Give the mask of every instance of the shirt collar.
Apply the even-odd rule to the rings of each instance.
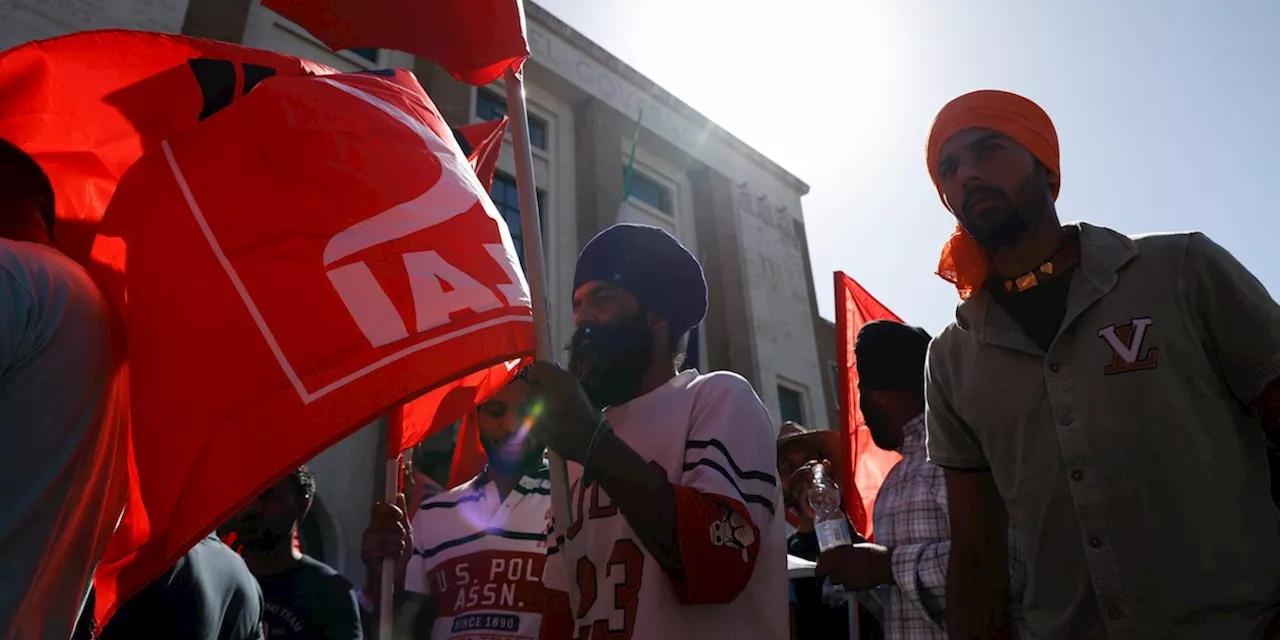
[[[925,414],[921,413],[903,426],[903,441],[900,451],[904,456],[924,453],[926,436],[925,429]]]
[[[1116,231],[1082,222],[1063,225],[1076,231],[1080,240],[1079,281],[1073,283],[1068,300],[1068,307],[1062,326],[1066,327],[1072,320],[1113,288],[1118,280],[1118,271],[1137,254],[1136,246],[1132,239]],[[982,287],[968,299],[960,303],[956,312],[956,326],[963,331],[972,333],[977,340],[1039,354],[1043,353],[1000,308],[989,291]]]
[[[539,469],[528,473],[524,474],[518,483],[523,481],[524,479],[545,480],[549,479],[549,462],[544,458]],[[474,488],[478,491],[483,491],[484,487],[491,482],[489,471],[489,466],[487,463],[482,471],[476,477],[474,481]]]

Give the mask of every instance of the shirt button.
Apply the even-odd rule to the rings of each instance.
[[[1050,372],[1055,374],[1059,372],[1060,370],[1060,366],[1056,363],[1052,363],[1049,367]]]
[[[1099,548],[1104,544],[1101,538],[1095,536],[1089,539],[1088,543],[1091,547],[1095,548]]]
[[[1059,420],[1060,424],[1064,426],[1070,426],[1073,422],[1073,418],[1069,415],[1062,415]]]
[[[1109,617],[1114,620],[1118,620],[1122,617],[1123,613],[1121,609],[1117,606],[1113,606],[1109,607],[1108,612]]]
[[[1076,469],[1071,472],[1070,476],[1073,481],[1081,481],[1084,477],[1084,472],[1080,469]]]

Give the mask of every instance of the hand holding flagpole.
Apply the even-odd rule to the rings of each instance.
[[[536,350],[537,360],[555,362],[547,310],[546,281],[541,228],[533,169],[527,110],[525,100],[522,74],[509,68],[506,72],[506,96],[515,151],[516,176],[520,203],[521,225],[526,262],[527,278],[530,290],[537,343]],[[570,499],[567,466],[560,456],[548,449],[552,500],[555,519],[564,528],[571,522]]]

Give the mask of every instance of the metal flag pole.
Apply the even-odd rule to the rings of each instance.
[[[509,68],[504,75],[508,115],[511,121],[516,176],[520,205],[520,219],[536,336],[536,358],[550,363],[555,361],[551,340],[546,291],[547,285],[540,218],[537,199],[527,112],[522,74]],[[553,509],[558,531],[564,531],[571,523],[570,495],[566,462],[558,455],[548,451]]]

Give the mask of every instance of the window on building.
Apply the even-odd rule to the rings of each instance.
[[[483,89],[477,89],[475,116],[483,120],[487,121],[500,119],[507,114],[507,107],[505,98],[491,91]],[[545,121],[529,113],[528,117],[529,123],[530,142],[532,146],[547,151],[547,133],[548,125]]]
[[[518,187],[515,178],[500,172],[495,174],[490,194],[496,208],[506,222],[522,267],[526,267],[523,243],[523,236],[520,215]],[[539,211],[545,215],[545,194],[544,190],[537,190],[537,196]]]
[[[672,214],[672,199],[670,190],[653,179],[639,172],[633,171],[630,180],[630,198],[634,198],[668,215]],[[626,167],[624,167],[624,183],[626,179]]]
[[[375,65],[379,63],[379,57],[380,50],[377,48],[350,48],[348,51],[361,58],[366,60]]]
[[[781,421],[784,422],[791,421],[803,425],[805,424],[805,418],[803,408],[803,394],[799,391],[783,385],[779,384],[777,388]]]
[[[833,401],[838,410],[840,403],[840,392],[839,367],[835,361],[828,361],[831,389]]]

